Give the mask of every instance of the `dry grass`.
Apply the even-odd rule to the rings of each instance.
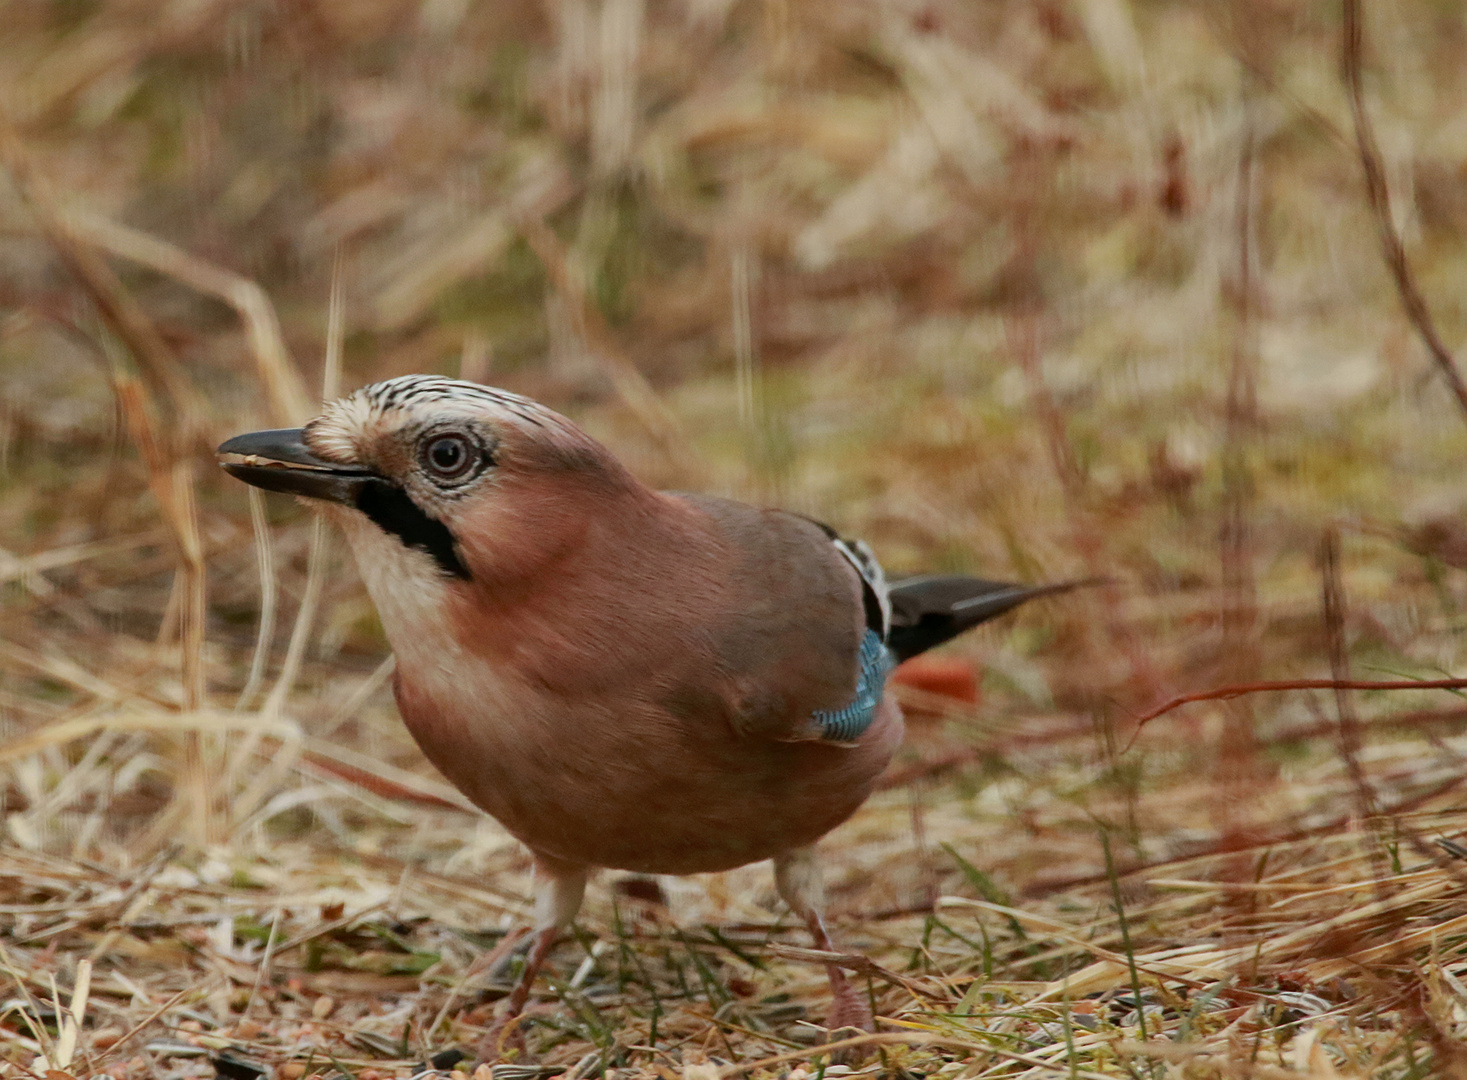
[[[0,809],[1,1076],[408,1076],[436,1051],[473,1044],[516,970],[505,936],[527,916],[526,857],[423,764],[392,711],[384,639],[348,560],[298,506],[252,496],[212,468],[210,448],[229,433],[301,419],[317,388],[419,370],[461,373],[534,395],[580,419],[651,482],[781,503],[868,537],[894,572],[949,568],[1031,580],[1105,574],[1116,586],[1045,602],[953,648],[985,671],[981,708],[928,699],[884,791],[827,842],[837,936],[885,1022],[848,1067],[827,1065],[823,963],[779,911],[764,867],[660,885],[604,874],[529,1020],[544,1075],[717,1079],[741,1074],[929,1076],[1467,1076],[1467,816],[1462,797],[1467,711],[1438,692],[1266,695],[1190,706],[1137,730],[1133,719],[1168,697],[1221,683],[1286,678],[1430,678],[1463,670],[1463,419],[1443,375],[1466,334],[1467,17],[1426,0],[1364,6],[1362,66],[1341,79],[1342,13],[1299,0],[767,3],[560,0],[540,6],[432,0],[54,3],[0,6],[0,229]]]

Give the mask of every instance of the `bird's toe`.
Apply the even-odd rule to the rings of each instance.
[[[848,984],[835,993],[828,1025],[831,1042],[875,1032],[874,1016],[868,1003],[855,986]],[[851,1064],[860,1054],[862,1047],[854,1047],[838,1052],[833,1056],[838,1064]]]
[[[526,1064],[532,1060],[527,1045],[524,1030],[524,1014],[502,1018],[494,1023],[477,1047],[477,1060],[479,1064],[492,1065],[504,1063]]]

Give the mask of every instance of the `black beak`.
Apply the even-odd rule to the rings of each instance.
[[[261,489],[298,495],[340,503],[355,507],[359,505],[363,488],[383,478],[365,469],[328,462],[314,455],[303,442],[303,429],[280,429],[255,432],[237,436],[223,443],[217,450],[222,468],[233,476]]]
[[[217,450],[222,468],[235,477],[259,488],[334,502],[359,510],[386,532],[397,537],[406,547],[423,551],[434,559],[443,574],[468,581],[470,573],[459,557],[453,535],[444,524],[418,507],[400,485],[368,469],[329,462],[313,454],[304,442],[302,429],[279,429],[244,434],[226,441]]]

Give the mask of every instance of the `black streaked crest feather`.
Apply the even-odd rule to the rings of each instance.
[[[543,427],[551,415],[548,409],[531,399],[494,387],[438,376],[414,374],[402,376],[376,383],[363,389],[369,400],[377,409],[408,408],[427,402],[446,401],[484,403],[508,410],[527,422]]]

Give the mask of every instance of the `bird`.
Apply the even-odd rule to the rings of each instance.
[[[564,416],[528,398],[501,389],[432,375],[406,375],[362,387],[333,402],[301,429],[258,431],[231,438],[217,449],[223,470],[256,488],[299,495],[324,507],[343,530],[396,659],[393,690],[402,719],[427,758],[477,806],[499,821],[533,856],[535,926],[522,972],[481,1055],[492,1061],[529,1000],[534,981],[558,937],[574,920],[594,868],[673,875],[724,870],[771,859],[778,894],[824,952],[836,952],[824,920],[821,875],[814,844],[863,804],[903,737],[903,714],[885,684],[894,666],[1025,602],[1083,584],[1020,585],[957,575],[925,575],[888,583],[869,546],[803,515],[702,494],[657,491],[638,480],[606,447]],[[872,1012],[840,966],[831,964],[829,1028],[873,1030]]]

